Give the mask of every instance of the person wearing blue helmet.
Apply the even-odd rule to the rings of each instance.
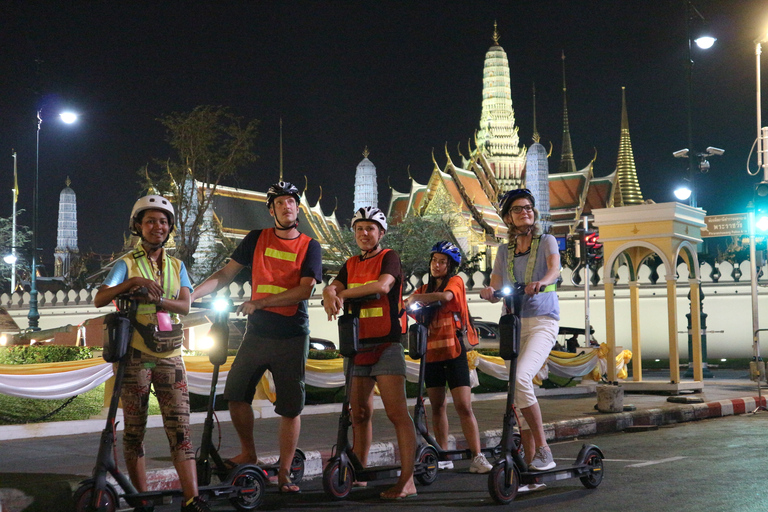
[[[441,306],[429,321],[425,371],[425,385],[431,406],[433,426],[436,440],[442,449],[447,449],[448,437],[448,423],[446,399],[446,383],[454,400],[454,406],[459,416],[462,430],[473,456],[470,468],[471,473],[487,473],[493,468],[481,451],[478,425],[471,406],[470,374],[466,348],[462,338],[468,336],[467,329],[473,328],[469,323],[469,313],[463,279],[455,274],[461,262],[461,253],[458,247],[449,241],[441,241],[432,246],[429,265],[430,271],[428,282],[420,287],[406,300],[406,304],[441,302]]]
[[[542,234],[534,198],[528,189],[518,189],[506,192],[500,203],[500,213],[509,230],[509,244],[499,247],[492,272],[490,285],[480,292],[480,297],[493,303],[500,301],[494,295],[495,291],[516,282],[525,283],[525,293],[520,314],[521,321],[521,336],[516,378],[515,403],[521,412],[525,421],[521,423],[521,434],[527,462],[531,470],[540,471],[551,469],[556,466],[546,439],[539,405],[534,392],[533,379],[545,363],[558,335],[559,307],[556,284],[560,276],[560,256],[556,240],[552,235]],[[544,484],[534,484],[540,487]]]

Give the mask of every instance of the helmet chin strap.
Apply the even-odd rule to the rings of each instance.
[[[288,231],[293,229],[297,227],[299,224],[298,217],[296,220],[293,224],[287,227],[283,226],[278,220],[276,216],[275,218],[275,229],[281,231]]]

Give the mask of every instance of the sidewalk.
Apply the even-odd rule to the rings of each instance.
[[[701,403],[678,403],[668,401],[669,396],[648,394],[624,394],[625,412],[601,414],[595,409],[596,399],[593,388],[564,388],[560,390],[543,390],[539,398],[548,440],[555,442],[581,437],[623,431],[633,427],[648,427],[752,412],[759,405],[766,405],[765,395],[758,401],[757,384],[736,372],[715,372],[715,378],[705,380],[703,393],[683,395],[675,399],[692,402],[701,399]],[[59,510],[68,493],[92,473],[103,419],[20,426],[0,426],[0,512],[27,510]],[[335,442],[340,404],[306,406],[302,417],[302,428],[299,446],[307,456],[304,479],[319,477]],[[171,462],[166,438],[158,417],[153,417],[145,439],[150,485],[156,488],[172,488],[178,485]],[[506,394],[473,395],[473,408],[479,424],[483,446],[495,446],[499,442]],[[394,444],[395,434],[377,399],[377,409],[374,414],[374,443],[371,450],[370,465],[393,464],[396,451]],[[256,440],[261,459],[272,461],[277,459],[276,444],[279,420],[268,406],[256,411]],[[232,456],[240,450],[237,438],[227,412],[218,412],[222,439],[214,432],[214,442],[224,456]],[[449,406],[449,419],[453,441],[460,447],[465,446],[455,411]],[[193,440],[198,446],[202,430],[203,413],[193,413]],[[119,445],[120,468],[125,468],[121,453]],[[655,380],[651,374],[645,380]]]

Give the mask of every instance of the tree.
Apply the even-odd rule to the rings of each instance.
[[[452,240],[453,238],[448,224],[442,220],[422,217],[415,215],[410,215],[396,225],[390,227],[382,242],[382,246],[396,250],[401,258],[403,272],[405,276],[415,275],[421,275],[429,271],[429,257],[432,246],[440,240]]]
[[[193,255],[197,249],[200,237],[207,230],[217,228],[210,222],[204,228],[204,214],[211,205],[216,189],[224,178],[235,176],[243,168],[258,159],[253,150],[260,121],[255,119],[246,122],[243,118],[235,115],[227,107],[202,105],[189,112],[171,114],[158,119],[166,129],[167,141],[175,153],[173,158],[156,161],[156,169],[144,168],[142,173],[146,179],[146,186],[171,199],[176,211],[175,256],[185,262],[189,269],[194,269]]]
[[[0,282],[5,289],[9,285],[12,269],[12,265],[5,262],[3,257],[11,253],[14,245],[12,233],[13,225],[13,217],[0,217]],[[21,275],[28,274],[30,269],[28,260],[22,256],[27,252],[18,250],[22,247],[29,247],[31,236],[31,230],[26,226],[22,226],[17,223],[16,230],[16,239],[15,243],[17,256],[16,269],[17,275]],[[18,210],[16,215],[17,219],[25,211],[23,210]],[[17,277],[16,283],[21,283]]]

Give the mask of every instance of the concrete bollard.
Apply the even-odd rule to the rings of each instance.
[[[610,413],[623,412],[623,406],[624,392],[623,387],[616,385],[608,385],[602,384],[596,386],[597,398],[597,411],[605,413]]]

